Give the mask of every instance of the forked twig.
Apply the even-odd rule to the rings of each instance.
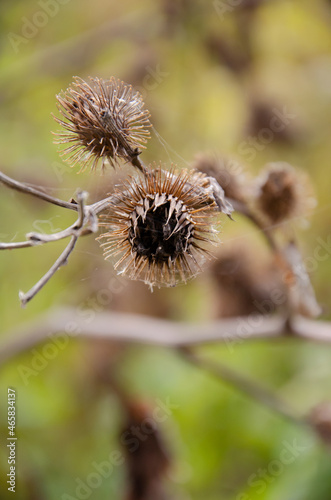
[[[23,307],[42,289],[60,267],[66,264],[69,257],[74,248],[83,227],[87,221],[91,222],[91,212],[85,209],[85,201],[88,193],[80,191],[77,193],[78,205],[78,218],[75,224],[66,230],[61,232],[56,235],[47,235],[46,237],[43,235],[30,234],[30,240],[33,244],[44,243],[48,241],[54,241],[71,235],[71,240],[65,249],[53,265],[43,276],[27,293],[19,292],[19,298]],[[93,226],[89,229],[92,232],[97,229]]]

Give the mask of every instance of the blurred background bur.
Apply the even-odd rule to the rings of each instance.
[[[156,0],[110,2],[78,0],[1,1],[0,98],[1,169],[13,178],[45,188],[58,197],[69,200],[78,186],[90,192],[90,203],[106,195],[119,178],[132,171],[127,167],[77,175],[79,168],[72,169],[61,160],[51,133],[59,128],[50,115],[56,112],[55,95],[71,83],[73,76],[108,78],[113,75],[133,85],[143,96],[153,124],[152,137],[143,156],[145,162],[159,161],[184,167],[195,163],[200,152],[228,165],[237,183],[255,191],[265,164],[281,160],[302,169],[309,177],[318,203],[305,218],[300,213],[286,223],[286,231],[298,238],[306,266],[327,319],[330,315],[331,246],[330,241],[331,72],[331,4],[326,0],[238,0]],[[226,385],[188,365],[171,350],[145,346],[125,346],[73,341],[56,348],[38,347],[8,362],[1,372],[0,426],[1,438],[1,498],[10,498],[4,479],[8,469],[5,444],[8,385],[17,389],[18,461],[17,499],[120,498],[157,500],[163,498],[225,500],[279,499],[328,500],[331,495],[331,457],[310,432],[285,420]],[[0,296],[1,334],[49,310],[53,305],[72,305],[89,322],[101,309],[143,314],[196,323],[221,317],[258,312],[279,280],[262,235],[238,215],[234,223],[222,216],[218,260],[186,286],[150,292],[144,284],[117,277],[110,263],[104,261],[94,236],[80,240],[67,266],[61,270],[25,310],[20,309],[17,291],[29,289],[57,258],[64,242],[0,254]],[[306,412],[331,395],[331,350],[319,345],[287,341],[251,343],[244,340],[233,346],[222,345],[203,348],[209,355],[270,386],[299,411]],[[0,186],[1,241],[21,241],[28,231],[52,233],[75,221],[70,213]],[[174,405],[163,413],[156,432],[151,432],[160,403]],[[107,473],[93,476],[102,461],[111,464]],[[141,437],[125,434],[133,425],[143,430]],[[130,452],[134,438],[139,440],[138,455]]]

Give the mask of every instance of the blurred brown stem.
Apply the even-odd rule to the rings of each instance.
[[[302,317],[294,317],[289,321],[281,317],[260,316],[226,319],[204,325],[194,325],[178,323],[148,317],[106,312],[95,312],[93,320],[88,322],[80,309],[57,309],[32,323],[7,334],[0,348],[0,365],[20,354],[43,342],[54,342],[57,335],[94,341],[98,339],[122,342],[154,344],[175,348],[190,362],[229,384],[260,403],[295,423],[306,424],[308,420],[294,412],[280,399],[258,383],[253,381],[223,365],[197,353],[191,346],[215,342],[223,342],[232,349],[234,344],[244,342],[238,334],[243,325],[255,324],[255,328],[249,328],[245,340],[258,340],[294,338],[331,343],[331,323],[309,320]],[[114,383],[116,393],[125,404],[126,398]]]

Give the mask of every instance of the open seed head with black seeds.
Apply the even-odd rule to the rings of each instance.
[[[90,165],[93,170],[100,161],[103,168],[106,161],[114,166],[120,158],[126,161],[131,161],[139,155],[150,135],[148,128],[151,126],[149,119],[150,114],[144,107],[142,96],[129,85],[113,77],[108,80],[103,80],[96,78],[90,78],[90,84],[80,78],[76,77],[73,84],[64,92],[56,96],[58,103],[58,108],[63,118],[53,117],[67,132],[57,133],[57,144],[71,144],[63,150],[62,154],[71,165],[81,164],[81,171]]]
[[[158,167],[143,178],[131,179],[115,194],[116,201],[110,204],[106,213],[102,217],[101,226],[107,228],[107,232],[98,237],[104,252],[104,258],[118,257],[115,267],[119,273],[124,274],[135,280],[142,280],[151,286],[173,286],[179,283],[184,283],[199,273],[206,256],[210,255],[208,247],[215,239],[216,231],[213,226],[216,204],[206,188],[206,175],[195,171],[165,171]]]

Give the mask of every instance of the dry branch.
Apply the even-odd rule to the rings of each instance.
[[[2,183],[8,187],[22,193],[28,194],[38,198],[55,205],[68,209],[76,211],[78,210],[77,204],[64,201],[53,197],[45,193],[26,184],[17,181],[11,178],[0,171],[0,183]]]
[[[186,324],[139,315],[131,315],[112,312],[95,312],[93,321],[87,321],[77,308],[61,308],[50,312],[30,324],[19,327],[5,335],[0,348],[0,364],[12,358],[57,334],[65,334],[69,337],[93,340],[101,339],[112,341],[141,343],[171,347],[201,345],[215,342],[224,343],[231,348],[246,341],[257,340],[284,339],[288,338],[309,340],[316,342],[331,343],[331,323],[307,319],[299,316],[294,317],[289,323],[286,317],[278,316],[262,316],[255,315],[230,319],[226,319],[204,324]]]

